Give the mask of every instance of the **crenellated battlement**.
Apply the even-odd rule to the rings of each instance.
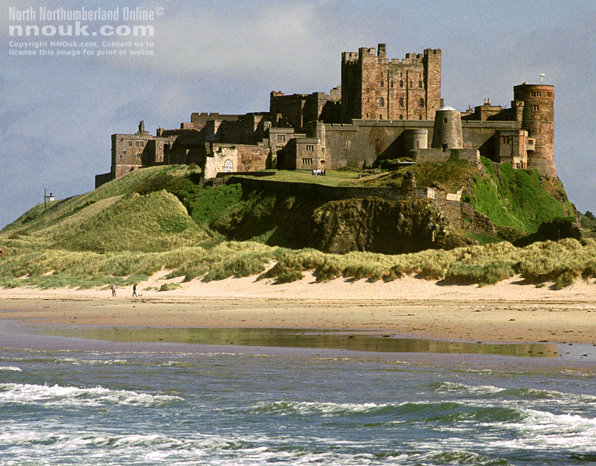
[[[379,43],[377,48],[360,47],[357,52],[347,51],[341,53],[341,85],[327,93],[321,92],[287,94],[273,89],[269,96],[269,111],[242,114],[192,113],[189,122],[182,122],[179,129],[158,129],[155,136],[149,135],[142,121],[134,134],[113,134],[112,139],[112,172],[97,179],[101,182],[121,176],[131,170],[157,164],[196,163],[208,173],[223,171],[249,171],[266,168],[306,169],[313,170],[369,165],[382,158],[419,157],[418,161],[436,161],[447,159],[451,150],[458,150],[464,159],[464,152],[487,157],[496,162],[512,164],[516,168],[536,168],[541,175],[556,176],[554,157],[554,85],[523,83],[515,87],[510,109],[492,105],[487,98],[483,104],[463,113],[443,106],[441,95],[441,48],[426,48],[421,53],[409,52],[402,58],[388,58],[385,44]]]

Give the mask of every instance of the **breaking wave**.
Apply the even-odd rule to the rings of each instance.
[[[54,385],[55,386],[42,385],[7,383],[8,384],[0,384],[0,405],[10,403],[15,404],[31,405],[43,403],[44,406],[91,406],[110,405],[153,406],[161,406],[182,400],[180,397],[168,395],[141,393],[123,390],[112,390],[101,387],[83,388]]]

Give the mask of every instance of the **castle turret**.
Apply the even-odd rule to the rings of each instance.
[[[530,144],[534,141],[534,150],[528,150],[527,164],[528,168],[536,168],[541,175],[550,176],[558,176],[554,160],[554,86],[541,84],[530,84],[524,83],[514,87],[514,101],[518,110],[516,117],[521,116],[522,128],[527,130]]]
[[[433,133],[432,148],[438,148],[443,150],[452,149],[459,149],[463,148],[463,138],[461,120],[461,113],[457,110],[451,107],[447,106],[436,111],[434,127]]]

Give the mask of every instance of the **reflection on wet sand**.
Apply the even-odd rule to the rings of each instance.
[[[347,331],[296,329],[258,329],[160,328],[98,327],[42,325],[18,325],[19,330],[29,334],[121,342],[160,342],[211,345],[228,345],[303,348],[320,348],[359,351],[403,353],[445,353],[490,354],[506,356],[545,357],[559,357],[557,345],[544,343],[528,344],[497,344],[406,338],[381,332],[361,331]]]

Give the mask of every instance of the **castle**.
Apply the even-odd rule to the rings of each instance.
[[[524,83],[514,87],[510,109],[492,105],[488,99],[481,105],[463,112],[443,105],[441,95],[441,49],[427,49],[422,53],[409,53],[402,59],[387,59],[385,44],[379,44],[377,49],[364,47],[355,52],[342,52],[341,85],[326,94],[321,92],[288,95],[274,90],[270,93],[269,111],[245,114],[191,113],[190,122],[182,122],[179,129],[157,129],[155,136],[146,131],[142,120],[135,134],[112,134],[111,172],[96,176],[96,187],[138,168],[164,164],[197,164],[202,168],[205,178],[212,178],[221,172],[250,172],[270,168],[297,170],[331,169],[370,166],[382,159],[409,158],[417,162],[446,161],[455,149],[462,158],[478,164],[480,155],[501,163],[510,163],[516,168],[535,168],[543,176],[557,176],[554,160],[554,85]]]

